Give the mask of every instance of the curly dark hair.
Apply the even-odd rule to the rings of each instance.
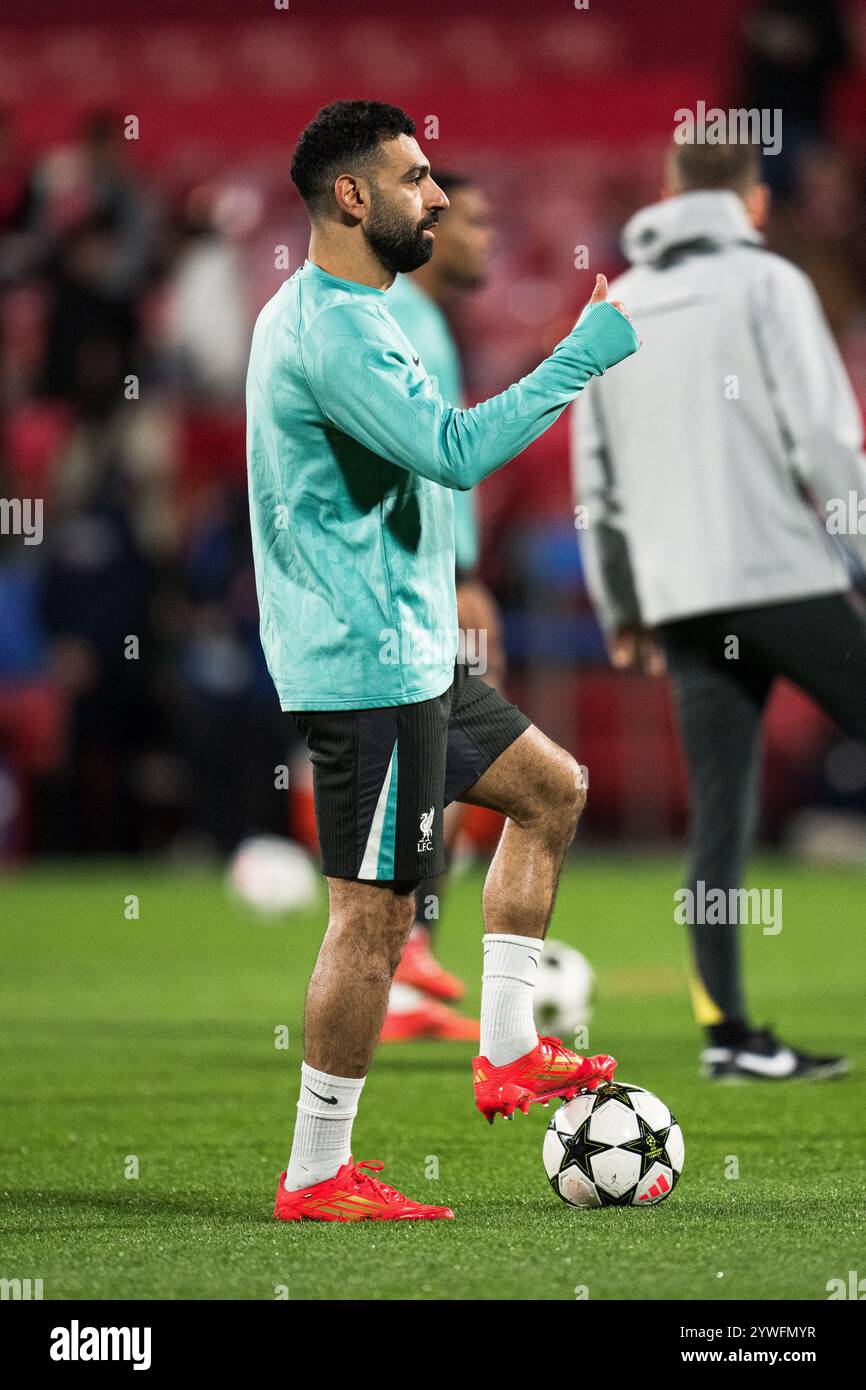
[[[295,148],[290,175],[309,210],[320,211],[327,198],[337,174],[353,164],[359,171],[374,161],[381,141],[396,138],[401,134],[415,135],[415,122],[398,107],[380,101],[340,100],[323,107],[303,131]]]

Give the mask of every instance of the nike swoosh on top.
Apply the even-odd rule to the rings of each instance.
[[[314,1092],[309,1087],[305,1087],[312,1095],[326,1103],[331,1104],[338,1104],[338,1097],[326,1097]]]

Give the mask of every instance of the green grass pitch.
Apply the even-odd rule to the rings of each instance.
[[[265,925],[226,899],[220,878],[137,865],[33,870],[7,877],[0,891],[4,958],[0,994],[6,1039],[2,1072],[2,1277],[42,1278],[45,1299],[572,1299],[584,1288],[590,1299],[825,1299],[827,1280],[866,1270],[863,1215],[866,1186],[863,909],[866,876],[856,871],[811,871],[764,859],[751,882],[784,889],[784,926],[778,937],[745,928],[749,984],[756,1018],[805,1048],[848,1050],[856,1069],[842,1082],[712,1087],[697,1080],[697,1039],[684,987],[685,943],[671,916],[678,864],[666,859],[586,860],[578,854],[565,873],[551,934],[583,948],[598,973],[598,997],[589,1044],[620,1057],[619,1076],[660,1093],[681,1121],[686,1141],[685,1173],[671,1199],[654,1209],[570,1210],[550,1192],[539,1160],[547,1110],[488,1127],[473,1108],[468,1045],[440,1044],[386,1046],[377,1053],[355,1129],[355,1157],[386,1160],[386,1177],[413,1196],[454,1206],[454,1223],[277,1226],[271,1218],[277,1174],[285,1164],[297,1091],[303,993],[323,927],[324,907],[278,925]],[[473,872],[453,884],[443,912],[439,954],[471,983],[467,1006],[479,1005],[481,874]],[[141,900],[138,921],[124,916],[129,894]],[[276,1029],[289,1030],[289,1049],[275,1047]]]

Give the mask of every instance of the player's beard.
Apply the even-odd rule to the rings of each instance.
[[[374,203],[362,224],[362,231],[370,246],[385,269],[392,274],[412,272],[428,261],[433,254],[433,239],[424,235],[424,229],[435,226],[438,219],[435,214],[426,217],[417,223],[400,215],[380,198]]]

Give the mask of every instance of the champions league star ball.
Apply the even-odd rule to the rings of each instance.
[[[227,885],[234,896],[262,915],[274,917],[313,906],[317,902],[319,894],[318,876],[306,852],[298,845],[287,839],[268,835],[253,837],[242,842],[230,860],[227,873]]]
[[[601,1084],[595,1092],[579,1095],[558,1108],[544,1136],[543,1163],[553,1190],[568,1204],[578,1207],[645,1206],[657,1204],[672,1193],[684,1164],[684,1141],[680,1127],[666,1105],[648,1090],[624,1083],[610,1082]]]
[[[545,944],[539,964],[535,985],[533,1008],[536,1025],[541,1033],[554,1033],[566,1036],[588,1022],[591,1016],[595,979],[593,970],[583,955],[571,946],[549,939]]]

